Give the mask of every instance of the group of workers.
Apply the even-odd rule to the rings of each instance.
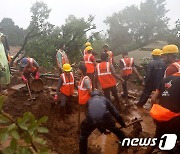
[[[133,72],[137,75],[139,79],[145,83],[144,89],[137,104],[137,107],[144,107],[153,90],[154,92],[152,99],[152,109],[150,110],[150,114],[156,123],[156,131],[155,135],[158,139],[164,134],[172,133],[177,135],[179,140],[180,134],[180,97],[178,89],[180,89],[180,62],[177,58],[179,51],[177,45],[167,45],[162,48],[162,50],[158,49],[153,49],[152,54],[153,60],[148,64],[145,76],[145,79],[140,75],[135,66],[133,58],[129,57],[127,52],[122,53],[122,58],[119,63],[120,75],[117,74],[114,68],[113,54],[108,45],[103,45],[103,51],[101,54],[101,62],[97,63],[93,53],[93,49],[90,42],[86,42],[86,47],[83,53],[83,60],[78,67],[78,74],[80,78],[77,85],[75,79],[72,69],[65,51],[65,47],[64,45],[58,50],[56,55],[57,63],[60,73],[59,81],[54,99],[55,102],[59,102],[60,108],[60,114],[62,115],[62,119],[65,120],[66,106],[70,109],[71,107],[71,99],[74,93],[74,88],[78,89],[78,101],[80,106],[85,109],[86,117],[81,123],[80,132],[80,142],[79,146],[81,154],[87,154],[87,141],[88,137],[95,128],[98,128],[102,132],[109,130],[115,134],[121,140],[126,137],[123,131],[117,128],[112,118],[112,115],[119,122],[122,127],[126,127],[126,124],[113,104],[112,105],[111,92],[114,97],[117,104],[121,108],[122,103],[119,98],[116,86],[116,78],[122,82],[123,91],[123,95],[125,98],[125,102],[128,103],[128,95],[127,82],[130,78]],[[32,58],[23,58],[20,64],[22,72],[22,80],[27,83],[31,73],[37,80],[39,77],[39,64]],[[105,96],[99,94],[100,86]],[[147,151],[151,152],[153,149],[152,147]]]

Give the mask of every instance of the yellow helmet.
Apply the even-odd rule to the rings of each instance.
[[[66,72],[70,72],[72,69],[71,65],[66,63],[66,64],[63,65],[63,70]]]
[[[94,49],[90,46],[88,46],[88,48],[87,46],[85,50],[87,51],[92,50]]]
[[[178,47],[176,45],[172,44],[171,45],[167,45],[163,47],[162,52],[162,54],[175,54],[179,52]]]
[[[85,45],[86,47],[91,46],[91,43],[90,42],[86,42]]]
[[[158,49],[154,49],[151,54],[153,56],[161,56],[162,52],[162,50]]]

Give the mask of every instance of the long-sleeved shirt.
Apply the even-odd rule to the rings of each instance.
[[[164,61],[159,58],[154,58],[148,65],[145,76],[145,84],[151,86],[152,86],[152,90],[156,90],[156,89],[159,85],[160,82],[163,78],[166,67],[166,65]]]
[[[117,110],[111,102],[103,96],[99,96],[97,95],[90,98],[87,103],[88,109],[88,111],[86,117],[88,120],[90,122],[94,124],[99,123],[108,123],[108,120],[112,118],[112,115],[124,128],[125,124],[123,119],[120,115]]]

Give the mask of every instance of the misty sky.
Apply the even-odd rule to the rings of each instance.
[[[52,24],[60,26],[65,23],[65,19],[71,14],[75,15],[77,17],[83,17],[87,18],[89,14],[95,15],[95,19],[94,23],[96,24],[98,30],[105,29],[106,27],[104,23],[103,22],[106,18],[107,16],[111,16],[113,12],[117,12],[121,10],[127,6],[132,5],[132,4],[139,5],[142,0],[40,0],[45,2],[48,6],[48,7],[52,9],[49,20]],[[0,0],[0,21],[5,17],[12,18],[16,25],[20,26],[21,27],[26,28],[29,24],[31,14],[30,13],[30,8],[32,5],[36,0]],[[178,18],[180,18],[180,0],[166,0],[167,4],[167,8],[169,11],[167,15],[170,19],[171,17],[170,23],[171,27]]]

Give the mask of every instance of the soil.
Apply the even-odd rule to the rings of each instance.
[[[78,145],[79,141],[79,136],[77,132],[77,123],[78,111],[77,98],[75,95],[71,103],[72,110],[71,114],[66,114],[66,122],[63,122],[60,115],[60,111],[56,108],[51,109],[51,104],[53,101],[50,88],[45,88],[45,90],[38,93],[33,92],[33,96],[37,98],[33,101],[28,102],[29,96],[26,87],[16,91],[8,89],[8,98],[4,106],[4,111],[8,113],[15,118],[22,116],[24,112],[31,111],[38,119],[44,116],[48,116],[48,120],[45,126],[49,129],[49,133],[43,135],[47,142],[47,147],[55,153],[62,154],[75,154],[79,153]],[[123,130],[126,134],[132,136],[132,137],[137,136],[141,136],[148,137],[153,136],[155,129],[153,122],[148,113],[149,109],[149,106],[147,106],[147,109],[137,109],[134,104],[138,99],[141,93],[142,87],[129,81],[128,85],[129,91],[133,93],[133,94],[136,99],[129,99],[129,104],[127,107],[121,104],[122,109],[121,114],[123,116],[127,123],[131,122],[135,117],[143,119],[142,126],[143,129],[141,133],[134,130],[132,126]],[[118,149],[117,139],[112,133],[108,135],[104,135],[95,130],[89,138],[89,154],[97,154],[101,153],[106,154],[116,154]],[[120,153],[143,153],[144,148],[131,148]],[[17,77],[14,77],[12,85],[14,85],[21,82]],[[49,84],[45,86],[56,86],[57,83],[55,83],[52,81],[44,82]],[[120,84],[118,87],[119,95],[122,90]],[[81,112],[81,121],[84,117],[84,114],[85,113]]]

